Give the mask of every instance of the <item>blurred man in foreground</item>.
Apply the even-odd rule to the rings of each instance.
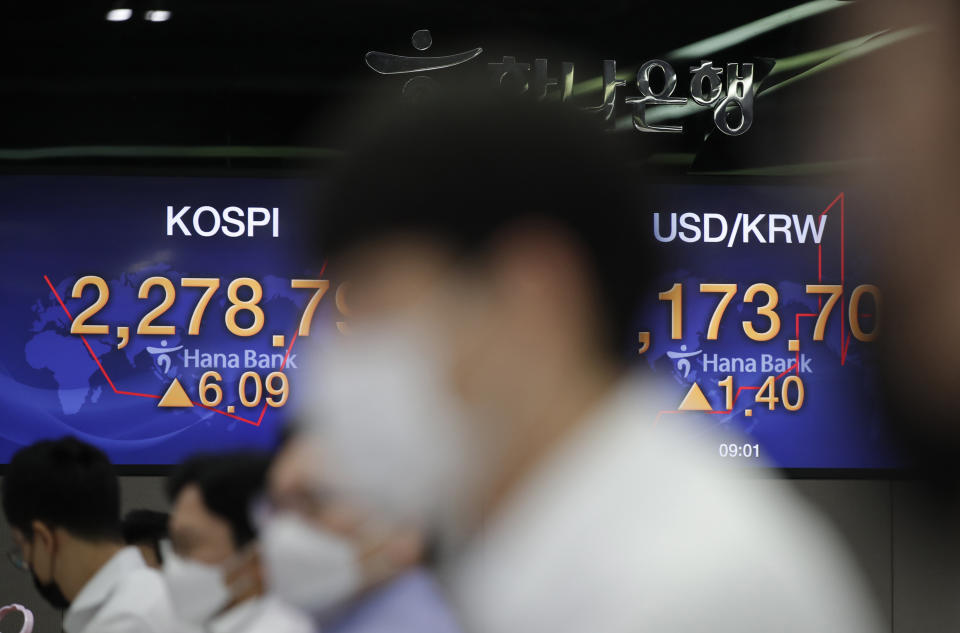
[[[960,4],[953,0],[918,0],[908,3],[878,0],[847,13],[837,31],[882,32],[901,36],[888,45],[834,69],[821,94],[828,95],[833,116],[816,118],[817,132],[809,137],[820,157],[857,158],[847,179],[869,213],[869,248],[876,254],[877,278],[884,297],[877,310],[881,317],[882,373],[886,411],[910,481],[898,486],[893,502],[896,531],[895,557],[911,561],[911,572],[896,573],[897,604],[894,625],[915,632],[957,630],[960,626],[957,596],[960,585],[960,435],[956,399],[956,364],[960,349],[960,330],[956,325],[960,304],[960,220],[957,173],[960,169],[960,117],[956,116],[960,87],[951,79],[960,60]],[[911,91],[890,90],[879,84],[895,77],[911,83]]]
[[[270,595],[265,595],[259,557],[255,548],[256,536],[250,517],[252,500],[262,491],[269,462],[267,456],[245,453],[194,457],[181,464],[168,481],[168,492],[172,505],[169,529],[172,548],[164,554],[164,571],[176,612],[183,620],[215,633],[309,633],[314,628],[305,616]]]
[[[112,466],[105,455],[98,449],[72,438],[64,438],[56,441],[42,441],[20,450],[12,459],[3,480],[3,508],[19,550],[15,557],[19,567],[30,572],[38,591],[54,608],[67,609],[63,622],[65,633],[180,633],[181,628],[174,618],[165,585],[159,573],[147,566],[137,547],[123,545],[120,522],[119,485]]]
[[[263,527],[262,550],[270,590],[312,615],[325,633],[460,633],[459,628],[432,577],[419,564],[423,557],[424,543],[419,531],[399,524],[379,520],[376,513],[332,495],[322,483],[321,467],[310,439],[295,435],[288,440],[278,454],[270,473],[269,496],[259,513]]]
[[[145,509],[136,509],[129,512],[123,517],[122,528],[124,542],[128,545],[136,546],[140,551],[147,565],[159,570],[162,566],[161,542],[168,537],[168,525],[169,517],[168,513]]]
[[[466,625],[474,633],[630,633],[649,631],[868,633],[879,630],[873,607],[847,557],[831,533],[777,482],[748,482],[716,465],[716,444],[702,428],[683,428],[677,418],[654,423],[659,405],[656,387],[629,373],[626,363],[637,337],[630,319],[656,275],[656,261],[639,232],[650,212],[641,175],[579,114],[530,104],[465,102],[428,104],[379,118],[385,120],[349,160],[320,211],[319,250],[337,276],[347,281],[348,336],[333,333],[322,345],[312,411],[328,468],[317,476],[340,493],[433,529],[452,553],[446,572]]]

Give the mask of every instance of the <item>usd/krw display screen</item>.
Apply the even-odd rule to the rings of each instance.
[[[898,465],[886,430],[878,384],[877,340],[881,333],[883,292],[871,270],[870,251],[865,245],[870,218],[863,198],[852,192],[825,188],[772,186],[688,186],[662,188],[652,211],[645,218],[645,247],[656,249],[667,264],[656,295],[647,300],[638,323],[636,356],[673,390],[674,408],[657,412],[657,423],[665,424],[696,413],[721,432],[730,430],[729,439],[716,448],[719,457],[750,461],[766,460],[788,468],[889,468]]]

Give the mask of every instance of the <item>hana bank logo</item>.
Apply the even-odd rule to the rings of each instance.
[[[686,107],[691,104],[712,109],[714,123],[719,131],[729,136],[740,136],[751,128],[754,116],[754,101],[757,85],[754,80],[754,65],[750,63],[730,63],[724,68],[714,66],[712,61],[704,60],[690,68],[689,98],[674,96],[678,82],[677,72],[666,60],[654,59],[641,64],[636,73],[635,85],[640,96],[625,97],[622,102],[631,107],[632,128],[640,132],[682,133],[683,125],[657,125],[647,120],[647,107],[652,106],[669,106]],[[483,48],[477,47],[460,52],[439,56],[414,56],[372,51],[366,53],[365,62],[370,69],[382,75],[415,75],[404,82],[401,92],[404,97],[416,101],[442,88],[440,82],[424,73],[457,67],[477,59],[483,52]],[[559,76],[550,78],[548,58],[534,58],[532,70],[529,62],[517,61],[516,56],[503,56],[501,61],[488,63],[487,68],[495,87],[521,93],[530,93],[539,100],[555,94],[562,101],[567,101],[574,93],[574,63],[565,61],[561,63]],[[616,60],[602,60],[601,104],[582,108],[613,123],[619,89],[627,88],[627,80],[617,78]],[[411,43],[417,51],[426,51],[433,45],[433,39],[429,29],[419,29],[412,34]]]
[[[159,371],[162,377],[168,376],[172,363],[170,356],[172,353],[182,349],[182,345],[174,347],[168,347],[168,343],[165,339],[161,341],[161,347],[147,346],[146,351],[153,356],[156,367]]]
[[[667,351],[666,353],[668,357],[676,362],[676,368],[679,373],[682,373],[683,378],[688,377],[691,369],[691,364],[690,359],[703,353],[702,350],[698,350],[691,352],[687,352],[687,347],[685,344],[680,346],[680,351]]]

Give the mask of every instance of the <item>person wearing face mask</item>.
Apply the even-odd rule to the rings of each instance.
[[[424,556],[424,540],[419,530],[410,525],[380,520],[375,512],[331,495],[322,485],[322,467],[310,438],[296,433],[289,437],[277,455],[269,475],[269,491],[257,511],[261,532],[261,549],[268,587],[286,601],[311,614],[321,630],[327,633],[460,633],[460,628],[432,576],[421,566]]]
[[[177,615],[183,620],[211,633],[310,633],[314,628],[307,617],[265,592],[255,532],[250,519],[251,502],[264,487],[269,458],[261,453],[240,453],[196,456],[182,463],[168,479],[167,490],[172,506],[169,525],[170,542],[163,553],[163,571]]]
[[[760,483],[719,464],[710,421],[656,414],[677,404],[663,401],[658,384],[628,366],[637,346],[638,308],[663,288],[649,222],[654,205],[633,139],[610,134],[581,112],[556,104],[448,96],[364,118],[369,133],[346,156],[317,209],[316,251],[342,283],[337,302],[345,324],[312,334],[315,373],[303,414],[312,427],[324,471],[312,479],[333,493],[432,529],[443,545],[442,574],[466,629],[472,633],[634,633],[644,631],[731,633],[874,633],[884,628],[852,558],[829,527],[774,477]]]
[[[18,550],[11,556],[19,568],[30,573],[40,594],[55,608],[66,609],[62,627],[66,633],[179,633],[183,630],[173,614],[166,587],[160,574],[147,566],[138,549],[123,544],[120,520],[119,484],[111,464],[101,450],[68,436],[64,439],[41,441],[18,451],[10,461],[2,483],[3,507]]]

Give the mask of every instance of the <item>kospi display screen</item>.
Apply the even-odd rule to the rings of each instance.
[[[4,267],[0,319],[8,329],[0,344],[0,395],[5,413],[0,428],[0,459],[6,461],[18,447],[39,438],[71,434],[101,446],[117,464],[171,464],[196,451],[271,446],[294,398],[291,380],[302,368],[300,347],[322,310],[330,309],[329,284],[295,245],[305,226],[297,183],[289,180],[30,176],[0,178],[4,243],[0,258]]]
[[[0,178],[3,246],[0,250],[0,320],[6,332],[0,342],[0,462],[35,439],[72,434],[102,447],[117,464],[172,464],[197,451],[270,446],[296,406],[309,358],[302,353],[311,333],[345,318],[341,294],[304,247],[307,216],[301,182],[283,179],[53,176],[4,176]],[[638,307],[635,359],[675,389],[676,409],[652,413],[651,424],[668,424],[678,416],[700,416],[706,424],[737,432],[716,449],[720,458],[767,461],[793,468],[881,468],[896,465],[883,433],[876,387],[874,341],[879,332],[882,291],[869,276],[864,250],[855,244],[866,213],[851,194],[817,188],[688,186],[659,187],[653,208],[635,209],[649,232],[638,246],[658,249],[668,264],[657,294]]]

